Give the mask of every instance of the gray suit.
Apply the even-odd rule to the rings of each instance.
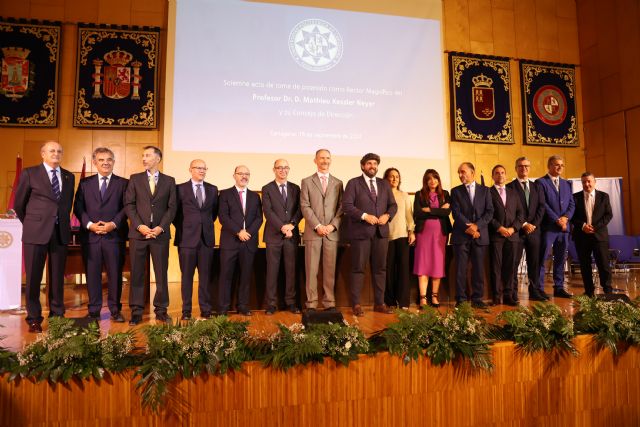
[[[325,195],[322,191],[322,185],[317,173],[313,175],[302,180],[301,185],[300,205],[305,224],[303,239],[305,246],[305,256],[307,308],[316,308],[318,304],[317,278],[321,256],[323,268],[323,287],[324,293],[323,306],[327,308],[336,306],[334,294],[336,261],[339,238],[339,231],[342,215],[342,198],[344,190],[342,181],[330,174]],[[319,236],[314,229],[320,225],[333,225],[336,229],[327,236]]]

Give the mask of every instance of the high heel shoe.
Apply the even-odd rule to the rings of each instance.
[[[420,295],[420,297],[419,308],[422,309],[426,306],[428,305],[427,296],[428,295]]]
[[[441,307],[438,299],[438,293],[436,293],[432,292],[431,299],[431,303],[430,305],[435,308]]]

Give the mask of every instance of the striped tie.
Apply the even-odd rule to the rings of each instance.
[[[55,169],[51,170],[52,176],[51,182],[53,193],[58,201],[60,198],[60,186],[59,181],[57,175],[57,171],[58,170]]]

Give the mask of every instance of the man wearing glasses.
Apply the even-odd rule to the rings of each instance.
[[[527,157],[519,157],[515,163],[517,178],[506,186],[515,190],[524,209],[524,222],[519,232],[519,239],[515,245],[514,286],[517,290],[518,279],[517,281],[518,270],[524,250],[526,250],[527,273],[529,282],[528,289],[530,300],[539,301],[548,300],[538,290],[538,280],[540,272],[540,254],[541,234],[540,227],[545,211],[545,199],[543,189],[534,181],[529,178],[531,163]]]
[[[221,267],[219,283],[218,303],[220,315],[226,315],[230,308],[231,301],[232,282],[237,262],[239,265],[239,277],[237,307],[238,313],[248,317],[252,315],[249,307],[249,289],[255,253],[258,245],[258,232],[263,220],[261,200],[257,193],[247,188],[250,176],[250,171],[245,165],[235,167],[234,174],[235,185],[220,192],[218,217],[222,226],[220,241],[220,263]]]
[[[274,314],[277,308],[277,292],[281,258],[284,258],[285,278],[285,304],[288,311],[295,314],[301,313],[296,304],[296,250],[300,240],[298,224],[302,216],[300,208],[300,187],[287,179],[290,168],[287,160],[279,159],[275,161],[273,171],[276,179],[262,187],[262,197],[263,209],[266,222],[263,239],[266,244],[267,275],[266,280],[265,307],[267,316]]]
[[[204,181],[207,170],[206,164],[203,160],[198,159],[191,161],[189,171],[192,179],[177,186],[177,211],[174,223],[176,230],[174,245],[178,247],[179,260],[181,271],[182,320],[190,320],[192,312],[193,279],[196,267],[199,275],[198,290],[198,301],[201,318],[211,318],[213,310],[212,306],[211,279],[215,241],[214,223],[217,217],[218,209],[218,190],[216,186]]]
[[[567,180],[561,178],[564,166],[564,162],[561,156],[555,155],[548,158],[548,174],[536,180],[543,190],[545,197],[545,214],[541,225],[542,231],[542,238],[540,264],[540,272],[538,280],[538,291],[543,297],[548,298],[544,291],[544,282],[545,270],[544,261],[553,249],[553,271],[554,289],[553,296],[559,298],[571,298],[573,295],[564,289],[564,268],[570,227],[569,222],[574,213],[575,205],[571,185]]]

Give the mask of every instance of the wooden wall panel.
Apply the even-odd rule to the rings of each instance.
[[[629,165],[633,165],[634,169],[629,168],[629,191],[630,199],[629,203],[625,205],[625,221],[627,225],[627,231],[634,234],[640,234],[640,175],[638,172],[638,161],[640,158],[640,106],[625,112],[625,117],[627,140],[627,149],[626,158],[628,159]]]
[[[175,384],[187,405],[182,407],[171,401],[158,415],[141,410],[139,396],[129,375],[118,376],[98,384],[94,382],[71,383],[65,387],[21,381],[18,385],[0,378],[0,425],[43,426],[91,425],[252,426],[481,426],[488,425],[589,427],[602,425],[631,426],[640,424],[640,350],[632,347],[614,360],[609,351],[593,352],[590,336],[580,336],[575,342],[582,355],[578,357],[557,357],[546,353],[529,356],[516,350],[513,343],[497,343],[492,350],[495,366],[494,373],[472,372],[450,365],[435,367],[425,360],[404,365],[400,358],[384,353],[373,356],[363,356],[348,367],[338,366],[332,361],[282,372],[264,368],[258,363],[245,364],[243,371],[221,377],[201,377],[191,381],[180,381]]]

